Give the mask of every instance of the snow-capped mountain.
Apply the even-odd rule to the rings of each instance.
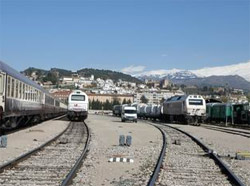
[[[242,77],[248,81],[250,82],[250,59],[249,61],[245,63],[241,63],[232,65],[217,67],[212,67],[204,68],[196,70],[190,70],[199,77],[208,77],[214,75],[226,76],[227,75],[238,75]]]
[[[162,69],[160,70],[146,71],[142,73],[133,75],[136,77],[142,79],[150,78],[151,79],[161,79],[165,78],[174,79],[191,79],[199,77],[220,76],[237,75],[242,77],[248,81],[250,82],[250,59],[248,62],[231,65],[226,66],[214,67],[208,67],[200,69],[194,70],[188,70],[178,69],[166,70]]]
[[[170,74],[166,76],[168,79],[175,80],[192,79],[197,78],[197,76],[193,73],[187,70],[183,70],[183,71],[176,72],[172,74]]]
[[[140,79],[148,78],[157,79],[161,79],[166,77],[167,76],[173,75],[178,72],[182,71],[184,70],[177,69],[167,70],[162,69],[158,70],[146,71],[138,74],[132,75],[139,78]]]

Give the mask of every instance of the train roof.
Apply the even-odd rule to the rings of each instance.
[[[6,64],[4,62],[0,61],[0,70],[7,73],[9,75],[19,80],[36,88],[50,95],[49,92],[44,89],[39,85],[25,76],[14,69]]]
[[[188,99],[186,98],[197,99],[203,99],[203,97],[199,95],[178,95],[171,97],[164,101],[165,102],[178,101],[182,101]]]
[[[69,96],[76,94],[84,95],[88,97],[88,95],[84,92],[80,90],[76,89],[78,90],[73,90],[70,94]]]

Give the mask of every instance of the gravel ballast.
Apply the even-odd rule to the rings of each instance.
[[[147,124],[142,122],[134,123],[129,122],[123,123],[120,118],[109,116],[90,115],[86,121],[91,131],[90,149],[88,154],[76,176],[73,181],[73,185],[127,185],[147,185],[148,182],[158,159],[162,145],[162,136],[160,131],[153,126]],[[119,146],[119,135],[128,135],[132,136],[132,144],[130,147],[126,146]],[[122,162],[108,162],[109,159],[115,157],[134,159],[134,163]]]
[[[49,144],[39,151],[10,168],[5,170],[0,173],[0,185],[25,185],[29,186],[34,185],[42,185],[46,186],[53,185],[60,185],[72,168],[77,160],[80,156],[84,148],[87,138],[85,125],[81,122],[71,122],[69,128],[56,140]]]
[[[8,141],[7,148],[0,148],[0,165],[1,165],[20,156],[25,153],[28,152],[33,149],[38,147],[56,136],[68,127],[69,121],[57,120],[53,119],[31,127],[8,135],[7,136]]]
[[[222,159],[229,167],[241,180],[244,184],[249,185],[250,185],[250,160],[239,160],[235,159],[235,156],[237,152],[250,152],[250,138],[248,138],[241,136],[227,133],[219,131],[211,130],[206,128],[200,127],[195,126],[185,125],[170,124],[170,125],[181,129],[191,134],[199,139],[210,148],[216,151],[218,154]]]
[[[166,132],[167,142],[167,149],[165,157],[159,177],[156,185],[191,185],[189,186],[198,185],[231,185],[230,180],[229,182],[228,177],[223,174],[222,173],[219,167],[215,164],[214,160],[209,157],[207,153],[188,136],[174,129],[168,127],[160,126]]]

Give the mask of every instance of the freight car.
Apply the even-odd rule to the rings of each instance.
[[[67,116],[69,119],[70,120],[83,120],[87,119],[88,115],[88,111],[89,103],[87,94],[82,91],[78,90],[75,90],[69,95],[68,100],[68,109]]]
[[[158,119],[161,120],[161,114],[162,106],[160,105],[152,105],[150,117],[151,119],[156,120]]]
[[[4,63],[0,61],[0,129],[10,129],[15,128],[21,125],[26,125],[32,122],[39,122],[39,121],[60,115],[66,112],[65,106],[57,100],[45,90],[40,86]]]
[[[161,106],[160,105],[150,104],[151,105],[147,105],[145,109],[143,110],[145,117],[145,119],[151,119],[153,120],[160,119]]]
[[[206,113],[206,106],[205,101],[202,96],[198,95],[183,95],[181,96],[175,96],[168,99],[163,102],[163,120],[167,122],[176,122],[197,124],[201,123],[205,119]]]
[[[145,117],[146,109],[147,105],[145,104],[140,104],[138,105],[137,114],[138,118],[145,119],[146,115]]]
[[[206,105],[207,109],[207,116],[206,121],[210,123],[224,123],[229,122],[227,123],[242,124],[250,124],[250,119],[249,104],[242,104],[224,103],[209,103]]]
[[[232,114],[233,116],[232,110],[232,106],[231,104],[221,103],[208,103],[206,106],[206,121],[210,123],[213,122],[218,122],[216,123],[223,122],[232,122]]]

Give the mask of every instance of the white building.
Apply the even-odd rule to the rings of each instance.
[[[167,99],[175,95],[181,95],[185,94],[181,91],[175,92],[171,92],[168,90],[159,90],[149,89],[151,90],[146,90],[138,91],[135,95],[135,99],[134,97],[135,102],[140,103],[141,103],[141,97],[144,95],[148,101],[149,104],[160,104],[162,100],[163,99]]]

